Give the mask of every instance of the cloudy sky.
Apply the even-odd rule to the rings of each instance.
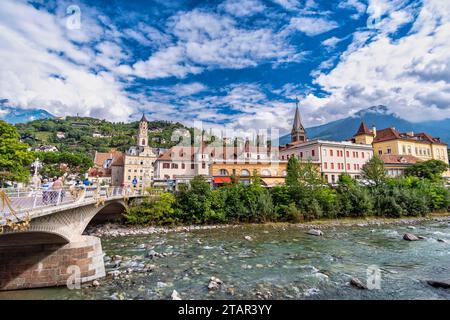
[[[8,99],[9,105],[27,108],[42,108],[58,116],[74,114],[124,121],[136,119],[144,110],[151,119],[180,121],[189,124],[198,119],[212,127],[225,125],[235,128],[279,128],[283,133],[292,123],[294,100],[297,95],[306,127],[341,118],[373,105],[384,104],[405,119],[417,121],[450,117],[450,0],[237,0],[207,1],[182,0],[128,1],[123,0],[55,1],[0,0],[0,99]]]

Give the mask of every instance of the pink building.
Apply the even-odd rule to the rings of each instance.
[[[361,170],[363,165],[373,157],[373,150],[371,145],[357,144],[345,141],[339,142],[320,140],[313,140],[302,143],[289,144],[285,147],[280,148],[280,160],[287,160],[291,157],[296,157],[301,161],[309,161],[320,165],[320,170],[325,179],[330,183],[334,183],[338,181],[340,174],[347,173],[352,177],[356,179],[361,178]]]

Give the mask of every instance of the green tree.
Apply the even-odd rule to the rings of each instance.
[[[300,175],[300,167],[298,159],[294,156],[292,156],[291,158],[290,156],[287,166],[287,171],[286,175],[285,182],[288,187],[296,187],[299,185]]]
[[[409,167],[405,171],[406,176],[414,176],[431,180],[440,180],[444,172],[448,169],[449,165],[441,160],[431,160],[426,161],[422,162],[419,162]]]
[[[386,171],[384,166],[384,162],[379,157],[375,155],[362,167],[362,173],[364,178],[370,181],[371,181],[377,186],[381,185],[382,183],[386,181]]]
[[[177,204],[179,212],[185,221],[191,223],[205,223],[205,215],[210,209],[210,197],[211,189],[210,185],[203,176],[198,175],[193,178],[190,183],[190,186],[184,185],[179,185],[179,191],[177,194]]]
[[[178,221],[173,207],[176,199],[174,195],[166,192],[155,198],[148,198],[139,204],[130,206],[126,211],[124,215],[128,223],[142,225],[175,225]]]
[[[33,160],[33,153],[28,151],[27,150],[28,146],[19,140],[19,135],[14,126],[10,125],[3,121],[0,121],[0,186],[5,184],[6,181],[26,182],[29,178],[30,172],[29,166]]]

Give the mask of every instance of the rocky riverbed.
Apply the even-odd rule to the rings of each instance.
[[[16,298],[45,299],[264,299],[450,299],[450,291],[445,284],[450,280],[450,223],[446,217],[398,221],[393,224],[386,220],[359,222],[349,225],[341,222],[320,224],[291,225],[287,224],[187,227],[172,229],[156,228],[132,229],[110,224],[89,232],[102,237],[107,277],[90,284],[86,284],[79,290],[69,290],[65,288],[53,288],[0,293],[0,299]],[[420,240],[407,242],[403,236],[408,233],[414,235]],[[310,229],[321,230],[322,234],[309,234]]]

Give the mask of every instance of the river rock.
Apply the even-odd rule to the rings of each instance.
[[[173,290],[172,294],[171,295],[172,300],[182,300],[180,295],[179,294],[176,290]]]
[[[351,285],[356,288],[363,290],[367,289],[367,286],[363,283],[357,278],[352,278],[350,281],[350,285]]]
[[[92,285],[95,287],[99,287],[100,285],[99,281],[95,280],[92,282]]]
[[[244,239],[248,241],[252,241],[253,240],[252,237],[247,235],[247,236],[244,237]]]
[[[418,241],[419,239],[418,237],[413,234],[409,233],[405,233],[407,234],[404,234],[403,239],[407,241]]]
[[[118,255],[113,255],[111,258],[112,261],[120,261],[124,258],[122,256]]]
[[[159,253],[153,250],[151,250],[147,252],[146,257],[151,259],[156,258],[158,258],[164,256]]]
[[[214,277],[211,277],[209,282],[208,285],[208,289],[211,290],[216,290],[220,289],[221,286],[223,282],[218,278]]]
[[[425,282],[431,286],[437,288],[450,289],[450,282],[448,281],[440,281],[428,280]]]
[[[446,243],[448,242],[444,239],[437,239],[438,242]]]
[[[307,231],[307,234],[317,236],[323,236],[323,232],[321,230],[317,229],[311,229]]]

